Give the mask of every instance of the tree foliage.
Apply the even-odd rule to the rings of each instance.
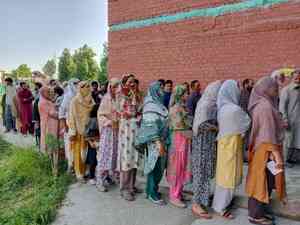
[[[68,80],[75,75],[76,69],[76,65],[70,52],[69,49],[64,49],[64,50],[60,58],[59,57],[58,72],[59,77],[58,75],[60,81],[66,81]]]
[[[99,67],[97,63],[94,58],[96,55],[92,48],[85,44],[84,46],[76,50],[73,56],[74,61],[76,65],[76,68],[75,77],[81,80],[91,80],[96,78],[98,73],[99,73]]]
[[[12,71],[12,76],[16,78],[26,78],[31,77],[32,73],[30,68],[29,68],[27,64],[24,64],[20,65],[17,69]]]
[[[44,65],[43,69],[42,69],[45,74],[50,77],[53,77],[56,72],[56,63],[55,59],[50,59],[50,61],[49,59],[45,65]]]
[[[101,83],[103,83],[107,81],[108,77],[107,71],[108,57],[108,45],[109,44],[105,43],[103,45],[103,50],[100,61],[100,69],[98,75],[98,81]]]
[[[64,81],[68,80],[72,77],[75,77],[81,80],[91,80],[97,78],[97,77],[99,73],[99,66],[94,58],[96,55],[92,48],[85,44],[84,46],[76,50],[75,51],[73,55],[72,55],[68,49],[65,49],[62,54],[62,55],[59,59],[59,64],[58,68],[59,76],[59,80]]]

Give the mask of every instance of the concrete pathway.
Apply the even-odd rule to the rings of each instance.
[[[246,225],[250,224],[247,220],[247,211],[243,209],[238,209],[235,211],[236,219],[232,221],[226,221],[220,218],[216,217],[212,220],[208,221],[204,220],[196,219],[191,215],[190,207],[187,209],[178,209],[168,204],[167,206],[156,206],[146,200],[144,194],[139,195],[135,202],[125,202],[120,196],[117,188],[107,193],[98,192],[95,187],[87,184],[78,184],[78,183],[71,186],[71,187],[66,200],[58,215],[57,220],[51,225],[219,225],[223,224],[238,225]],[[286,225],[300,225],[300,222],[278,218],[275,224]]]

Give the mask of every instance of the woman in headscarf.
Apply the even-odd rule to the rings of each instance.
[[[251,95],[248,108],[253,121],[250,138],[249,153],[249,164],[246,188],[246,192],[249,197],[248,207],[249,213],[249,222],[256,224],[272,224],[271,218],[266,215],[265,209],[265,205],[269,203],[272,190],[275,189],[280,200],[286,203],[286,196],[283,164],[282,147],[284,124],[279,113],[277,101],[279,92],[278,89],[278,85],[275,80],[269,77],[264,77],[257,82]],[[276,165],[276,175],[271,172],[268,168],[268,163],[273,163],[274,161]]]
[[[83,181],[85,173],[85,158],[87,146],[87,142],[84,137],[85,129],[89,121],[91,111],[94,105],[94,103],[91,94],[91,88],[89,82],[83,81],[78,84],[78,92],[76,96],[71,100],[69,113],[68,115],[67,122],[69,130],[71,151],[73,152],[74,162],[74,167],[76,176],[79,181]]]
[[[170,109],[169,120],[169,126],[171,134],[171,145],[168,154],[167,180],[170,186],[169,195],[170,203],[177,207],[184,208],[187,206],[182,200],[182,193],[184,184],[190,181],[191,175],[190,160],[192,135],[191,122],[190,118],[188,116],[188,111],[186,107],[186,102],[188,95],[186,87],[182,85],[177,85],[173,94],[173,104]]]
[[[117,90],[119,86],[120,82],[117,78],[112,78],[109,83],[108,92],[102,99],[102,101],[98,110],[98,123],[99,127],[100,139],[99,148],[97,156],[98,161],[97,168],[97,187],[100,191],[104,192],[108,191],[108,186],[113,183],[114,177],[112,178],[109,173],[110,171],[114,174],[118,176],[116,170],[117,166],[118,148],[118,111]]]
[[[53,160],[53,171],[56,176],[58,173],[58,162],[59,140],[59,135],[60,133],[59,128],[58,111],[56,107],[55,102],[56,96],[53,88],[47,86],[41,88],[40,93],[40,99],[38,104],[41,122],[40,127],[41,125],[41,150],[47,153]]]
[[[135,194],[140,191],[135,187],[136,175],[138,166],[138,153],[134,146],[137,130],[139,122],[139,103],[137,100],[136,93],[130,89],[134,84],[134,75],[124,76],[121,82],[122,83],[120,97],[118,98],[120,105],[119,111],[120,111],[119,135],[118,150],[118,167],[120,170],[120,189],[122,197],[127,201],[131,201],[135,200]]]
[[[205,208],[209,206],[210,188],[210,181],[215,175],[215,167],[217,154],[216,145],[216,140],[218,128],[217,125],[217,99],[218,93],[222,84],[222,81],[216,81],[207,86],[202,97],[197,104],[193,125],[192,159],[193,188],[193,200],[192,211],[194,215],[201,218],[210,219],[211,217]]]
[[[243,138],[250,126],[251,121],[247,113],[243,111],[239,105],[240,97],[240,90],[236,81],[232,80],[227,80],[222,85],[218,94],[217,103],[218,112],[217,113],[217,119],[219,128],[219,132],[217,138],[218,142],[217,151],[216,184],[216,187],[213,202],[213,209],[221,216],[226,219],[233,219],[229,206],[233,199],[235,188],[242,183],[243,161]]]
[[[77,88],[79,81],[78,79],[74,78],[73,78],[68,81],[68,85],[65,92],[64,91],[63,100],[59,108],[59,113],[60,125],[61,129],[64,129],[64,141],[65,147],[64,145],[65,152],[65,156],[68,162],[68,171],[70,172],[73,166],[73,155],[71,150],[70,152],[70,144],[67,120],[68,122],[68,115],[70,107],[70,103],[71,101],[75,96],[77,92]]]
[[[140,130],[137,136],[137,142],[141,145],[145,145],[146,152],[145,155],[145,163],[144,172],[147,176],[146,193],[148,199],[155,204],[161,205],[165,204],[159,191],[159,184],[163,176],[164,171],[166,167],[166,162],[167,154],[166,150],[168,145],[168,109],[164,105],[164,95],[163,88],[160,82],[156,81],[150,85],[147,95],[144,102],[143,112]]]
[[[56,138],[58,135],[58,113],[55,106],[55,94],[53,88],[52,89],[47,86],[45,86],[40,89],[40,99],[38,104],[40,116],[41,126],[41,150],[49,154],[48,147],[46,143],[47,135],[51,134],[55,136]]]
[[[32,94],[30,90],[25,82],[21,82],[20,85],[20,89],[17,94],[18,100],[18,106],[20,114],[21,129],[20,129],[22,134],[25,135],[27,135],[29,131],[29,133],[33,133],[32,114],[33,108],[32,103],[34,99]]]

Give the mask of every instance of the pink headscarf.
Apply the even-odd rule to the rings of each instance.
[[[278,97],[273,97],[268,94],[267,90],[271,88],[277,88],[278,90],[278,85],[275,80],[270,77],[262,77],[257,83],[254,87],[250,97],[248,108],[252,118],[252,128],[250,138],[250,150],[256,150],[260,144],[265,143],[270,143],[276,145],[281,145],[283,137],[282,128],[282,123],[281,116],[278,109]]]

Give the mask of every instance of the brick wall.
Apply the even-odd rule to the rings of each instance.
[[[300,66],[300,1],[293,1],[288,3],[276,5],[270,8],[257,9],[216,17],[192,19],[175,23],[157,25],[149,27],[110,32],[109,37],[109,77],[120,76],[125,73],[134,73],[140,78],[143,86],[158,78],[171,79],[177,82],[189,81],[193,79],[199,79],[205,84],[213,80],[230,78],[241,79],[250,77],[257,78],[263,75],[270,74],[275,68],[286,66]],[[118,1],[110,1],[110,23],[121,18],[117,16],[117,12],[112,13],[112,9]],[[185,0],[189,5],[200,1]],[[149,0],[149,4],[155,2],[166,2]],[[140,9],[144,8],[141,3]],[[131,0],[124,0],[125,3]]]
[[[200,8],[215,7],[221,5],[233,3],[237,2],[241,2],[241,0],[108,0],[109,4],[109,25],[116,24],[124,22],[131,20],[138,20],[142,19],[161,15],[165,14],[169,14],[186,11],[196,8]]]

